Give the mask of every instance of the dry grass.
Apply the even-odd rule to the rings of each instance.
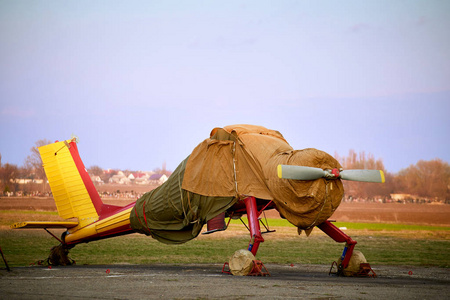
[[[18,222],[29,221],[64,221],[56,212],[42,211],[31,211],[9,210],[0,210],[0,229],[4,230],[5,229],[9,229],[11,224]]]
[[[79,245],[70,251],[70,256],[80,264],[100,264],[123,263],[141,264],[156,263],[214,263],[226,261],[235,250],[248,247],[249,235],[247,229],[239,223],[232,223],[227,230],[209,235],[201,235],[196,239],[183,245],[165,245],[143,235],[136,234]],[[371,264],[406,265],[424,265],[450,267],[450,231],[448,227],[413,226],[402,229],[396,224],[384,224],[380,227],[351,222],[355,228],[347,224],[348,228],[345,232],[358,242],[357,249],[362,251]],[[327,264],[339,257],[344,245],[336,243],[318,229],[313,230],[309,238],[304,234],[299,236],[294,226],[270,226],[277,232],[263,235],[266,241],[259,247],[258,258],[267,263],[304,263]],[[56,221],[62,219],[54,212],[22,211],[0,211],[0,245],[11,266],[23,266],[47,258],[50,248],[58,243],[43,230],[9,230],[9,224],[20,221]],[[64,230],[52,230],[59,237]],[[274,221],[275,225],[281,221]]]

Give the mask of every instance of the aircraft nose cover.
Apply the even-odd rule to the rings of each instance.
[[[277,164],[289,164],[331,169],[335,168],[340,169],[340,165],[333,157],[322,151],[315,149],[294,150],[279,132],[259,126],[247,125],[234,125],[221,128],[215,128],[211,133],[211,137],[205,140],[194,149],[187,162],[182,188],[196,194],[212,197],[230,197],[241,198],[248,196],[274,201],[280,213],[290,222],[301,229],[308,229],[323,222],[329,218],[340,204],[343,194],[343,187],[340,180],[326,180],[322,178],[314,181],[303,181],[279,179],[277,175]]]
[[[340,179],[328,180],[321,178],[314,180],[305,181],[297,180],[279,179],[276,173],[276,169],[279,164],[296,165],[315,167],[323,169],[331,169],[335,168],[340,169],[341,165],[332,157],[325,152],[311,148],[307,149],[279,153],[266,163],[265,169],[267,173],[272,172],[267,181],[269,187],[276,198],[277,207],[280,213],[293,224],[299,228],[307,230],[326,221],[334,212],[340,204],[344,194],[344,190],[343,185]]]

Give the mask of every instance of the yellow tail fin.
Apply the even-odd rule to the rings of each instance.
[[[83,176],[88,175],[78,155],[78,151],[75,142],[68,140],[47,145],[39,148],[44,167],[53,195],[59,215],[65,219],[74,218],[78,218],[79,228],[80,228],[99,219],[98,207],[95,206],[92,198],[86,186],[86,178],[84,182],[80,170],[86,172]],[[98,197],[99,204],[101,206],[101,199]],[[77,160],[78,166],[77,165],[75,160]]]

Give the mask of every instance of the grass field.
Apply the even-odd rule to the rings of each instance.
[[[120,263],[139,264],[162,263],[178,264],[189,263],[223,263],[238,249],[246,248],[249,240],[248,232],[239,220],[233,220],[226,231],[209,235],[201,235],[196,239],[182,245],[166,245],[143,235],[135,234],[78,245],[70,251],[70,256],[79,264],[116,264]],[[411,265],[450,267],[450,227],[365,223],[335,223],[335,226],[348,228],[345,232],[358,242],[356,249],[362,251],[371,265]],[[340,256],[344,246],[333,241],[317,228],[308,238],[304,235],[298,236],[296,228],[283,219],[269,220],[270,228],[278,232],[264,235],[265,242],[261,244],[257,257],[266,263],[289,264],[330,264]],[[49,249],[58,243],[43,230],[10,230],[6,225],[19,214],[28,213],[23,211],[1,212],[0,225],[0,245],[10,266],[25,266],[47,257]],[[50,212],[29,212],[27,219],[46,219],[59,217]],[[58,237],[62,230],[53,230]]]
[[[450,235],[450,227],[442,226],[411,225],[405,224],[383,223],[365,223],[343,222],[334,222],[333,224],[339,227],[346,227],[350,229],[384,231],[382,230],[389,231],[414,230],[449,231]],[[295,228],[295,226],[290,223],[285,219],[268,219],[269,226],[280,227],[290,227]],[[230,224],[242,224],[241,220],[231,220]],[[247,223],[247,218],[242,218],[243,221]]]

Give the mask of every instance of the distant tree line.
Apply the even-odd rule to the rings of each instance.
[[[2,164],[1,155],[0,153],[0,195],[10,193],[15,193],[20,191],[23,194],[33,193],[34,194],[42,194],[49,193],[50,189],[47,183],[46,177],[41,158],[37,148],[52,143],[48,140],[44,139],[45,140],[38,140],[35,144],[35,146],[30,149],[31,153],[25,160],[24,165],[19,167],[17,165],[8,163]]]
[[[386,180],[384,184],[347,181],[343,180],[346,197],[352,199],[392,199],[393,194],[402,194],[411,199],[423,199],[450,203],[450,164],[438,158],[427,161],[421,160],[395,174],[386,171],[382,159],[376,159],[373,154],[360,153],[350,150],[347,156],[334,155],[344,169],[378,169],[384,172]],[[37,141],[31,149],[31,154],[26,158],[23,166],[19,167],[13,164],[3,163],[0,153],[0,195],[19,192],[26,194],[36,193],[43,194],[50,192],[45,173],[42,165],[42,161],[37,148],[52,142],[46,139]],[[106,172],[98,166],[91,166],[88,170],[90,175],[99,176],[106,184],[113,175],[117,174],[119,170],[112,170]],[[165,163],[162,169],[158,168],[152,171],[170,176],[171,172],[165,169]],[[124,174],[134,173],[125,169]]]
[[[382,159],[375,159],[374,155],[363,152],[357,154],[354,150],[350,150],[348,156],[341,157],[336,153],[335,158],[340,162],[344,169],[378,169],[384,172],[386,181],[384,184],[378,183],[366,183],[343,180],[346,196],[351,198],[374,199],[390,199],[393,194],[401,194],[408,200],[415,200],[419,199],[433,201],[450,202],[450,165],[442,160],[437,158],[429,161],[420,160],[414,165],[408,167],[395,174],[386,171]]]
[[[11,194],[32,195],[48,195],[50,192],[50,188],[47,182],[47,178],[43,167],[43,163],[38,150],[39,147],[52,143],[52,142],[46,139],[38,140],[30,150],[31,154],[25,159],[23,166],[18,166],[14,164],[2,163],[2,157],[0,152],[0,196]],[[110,170],[106,172],[99,166],[93,165],[88,170],[89,175],[99,176],[106,184],[112,176],[118,174],[119,170]],[[165,169],[165,162],[162,168],[157,168],[153,170],[154,173],[163,174],[170,176],[172,172]],[[137,173],[137,171],[124,170],[123,172],[128,176],[131,173]]]

